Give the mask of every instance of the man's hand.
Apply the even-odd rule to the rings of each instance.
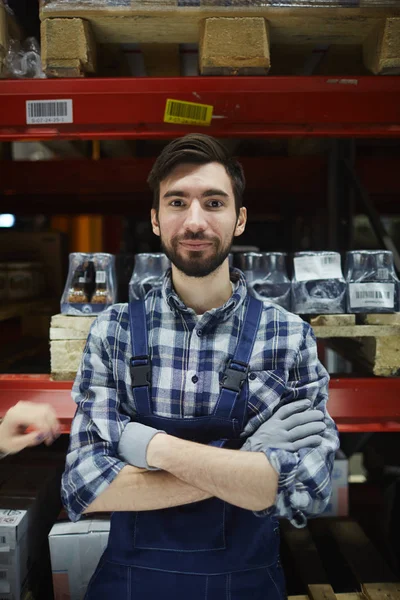
[[[261,452],[266,448],[277,448],[293,452],[297,451],[301,448],[318,446],[322,440],[321,435],[327,426],[323,423],[324,416],[323,412],[316,410],[306,410],[311,406],[311,402],[307,400],[302,400],[291,403],[282,407],[264,423],[250,436],[240,450],[255,452]]]
[[[48,446],[60,435],[60,426],[55,411],[51,405],[20,401],[8,411],[0,425],[0,452],[4,454],[13,454],[18,452],[29,446],[35,446],[43,442]],[[28,433],[24,433],[28,427],[35,430]]]

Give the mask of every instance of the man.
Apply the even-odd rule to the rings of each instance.
[[[148,292],[144,302],[115,305],[98,317],[91,330],[73,392],[77,407],[63,482],[63,499],[72,521],[89,511],[113,511],[109,544],[90,583],[85,599],[147,599],[217,600],[228,599],[279,600],[285,596],[283,576],[279,561],[279,528],[276,516],[286,517],[299,527],[324,510],[330,495],[330,477],[339,434],[326,410],[328,375],[317,359],[316,345],[310,327],[299,318],[268,302],[263,303],[249,297],[242,272],[229,269],[228,256],[234,237],[242,235],[246,222],[246,210],[242,205],[244,178],[241,167],[214,138],[203,135],[190,135],[170,143],[159,156],[148,178],[155,195],[150,222],[172,264],[161,290]]]

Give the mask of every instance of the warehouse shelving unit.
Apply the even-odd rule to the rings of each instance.
[[[218,137],[285,137],[298,136],[343,138],[366,137],[400,138],[400,77],[355,77],[351,78],[313,77],[213,77],[188,77],[184,78],[94,79],[71,79],[0,81],[0,141],[74,140],[131,139],[151,139],[174,138],[193,130],[193,126],[164,123],[164,117],[167,99],[201,103],[213,106],[213,118],[209,127],[196,128]],[[341,432],[369,432],[400,431],[400,378],[332,378],[329,409]],[[47,401],[54,405],[67,433],[76,409],[70,394],[73,382],[53,382],[48,375],[0,375],[0,416],[18,400]],[[27,101],[72,99],[73,123],[27,125]],[[15,190],[10,189],[9,196],[13,197]],[[8,168],[0,162],[0,170]],[[1,192],[7,194],[7,185]]]

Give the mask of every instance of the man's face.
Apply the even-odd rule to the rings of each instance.
[[[159,214],[152,208],[151,215],[153,232],[160,236],[163,250],[173,264],[188,277],[205,277],[214,271],[222,264],[229,254],[234,237],[239,235],[244,231],[246,220],[246,209],[241,207],[238,219],[236,215],[234,196],[231,181],[224,167],[218,163],[209,163],[204,165],[184,164],[176,167],[160,185],[160,193]]]

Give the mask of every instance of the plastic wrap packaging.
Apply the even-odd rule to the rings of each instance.
[[[325,7],[355,8],[372,7],[394,7],[398,6],[398,0],[42,0],[42,6],[46,11],[79,8],[91,8],[95,9],[108,8],[128,8],[137,9],[141,7],[153,7],[156,9],[160,7],[225,7],[230,8],[235,6],[240,7],[312,7],[316,8]]]
[[[150,290],[160,288],[162,284],[163,277],[166,270],[170,267],[170,262],[164,253],[143,253],[135,255],[135,265],[129,287],[129,301],[143,299]]]
[[[61,301],[61,313],[78,316],[80,315],[97,314],[116,302],[115,267],[115,258],[112,254],[100,253],[91,254],[85,253],[73,253],[69,255],[69,271],[66,284]]]
[[[24,41],[14,40],[10,41],[8,50],[4,60],[4,71],[3,76],[6,78],[23,79],[28,78],[46,78],[42,70],[40,51],[39,45],[35,38],[31,37]]]
[[[392,313],[399,310],[399,281],[394,269],[392,251],[371,251],[361,250],[348,252],[346,259],[346,278],[348,287],[347,298],[347,309],[349,313]]]
[[[239,254],[237,257],[239,267],[244,273],[250,294],[261,301],[268,300],[277,304],[288,310],[291,310],[291,284],[287,274],[286,265],[286,254],[276,252],[266,253],[260,253],[250,252]]]
[[[324,251],[326,252],[299,252],[294,255],[294,274],[292,282],[292,310],[298,314],[341,314],[346,312],[346,283],[342,273],[340,253]]]

